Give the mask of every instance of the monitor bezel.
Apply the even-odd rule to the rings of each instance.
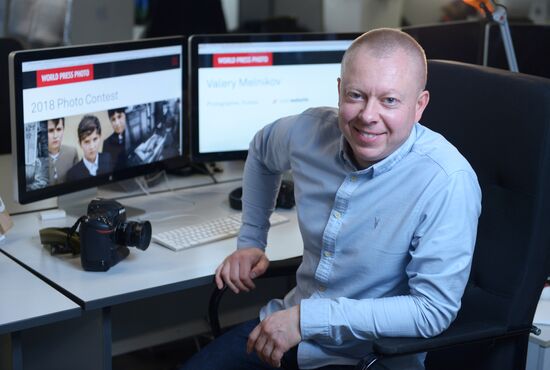
[[[360,33],[264,33],[262,34],[203,34],[190,36],[188,40],[189,62],[188,60],[189,74],[188,82],[189,100],[188,111],[190,115],[189,123],[190,131],[190,157],[193,162],[214,162],[219,161],[242,160],[246,159],[248,150],[200,153],[198,146],[200,132],[199,123],[198,78],[199,63],[198,46],[203,43],[220,43],[269,42],[308,41],[353,40],[362,34]]]
[[[187,54],[187,39],[182,36],[171,36],[167,37],[113,42],[17,51],[10,54],[9,59],[11,123],[12,148],[14,176],[14,199],[21,204],[25,204],[90,188],[155,172],[160,170],[180,167],[189,163],[188,115],[186,98]],[[26,190],[25,168],[24,157],[22,64],[26,62],[80,56],[90,54],[97,54],[144,49],[168,46],[181,46],[181,56],[180,64],[182,73],[181,90],[181,119],[179,139],[183,146],[181,155],[173,158],[114,171],[108,174],[93,176],[69,183],[65,183],[34,190]]]

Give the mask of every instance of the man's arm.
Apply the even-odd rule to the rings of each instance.
[[[460,307],[460,302],[469,274],[477,230],[477,222],[480,211],[480,190],[474,174],[466,172],[461,172],[453,175],[448,181],[437,189],[431,189],[428,201],[420,205],[418,215],[420,222],[411,242],[410,260],[405,269],[408,280],[409,292],[403,295],[377,298],[354,299],[346,298],[310,298],[301,301],[301,332],[303,340],[310,340],[329,347],[333,347],[350,340],[370,340],[374,338],[403,336],[414,337],[428,337],[436,335],[445,330],[454,319]],[[385,267],[380,260],[380,270]]]
[[[243,206],[242,223],[237,244],[239,249],[224,260],[216,270],[216,285],[221,289],[225,283],[233,292],[248,291],[255,287],[252,279],[264,273],[268,266],[269,262],[264,252],[267,244],[267,235],[269,228],[269,218],[274,208],[281,178],[281,173],[289,167],[288,152],[284,150],[285,145],[281,143],[280,135],[274,134],[273,124],[259,131],[251,143],[243,175],[243,191],[242,202]]]

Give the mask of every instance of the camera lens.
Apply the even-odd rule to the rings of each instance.
[[[129,222],[121,223],[116,236],[117,240],[117,244],[130,246],[135,247],[141,250],[146,250],[149,245],[151,240],[152,230],[151,223],[148,221],[139,222],[131,221]]]

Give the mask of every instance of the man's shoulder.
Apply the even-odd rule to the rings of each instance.
[[[305,118],[312,118],[316,122],[330,122],[337,121],[338,117],[338,109],[334,107],[313,107],[315,108],[310,108],[301,113],[300,117],[301,116]]]
[[[461,154],[457,148],[442,135],[418,123],[415,127],[417,131],[417,139],[412,149],[415,153],[425,160],[440,168],[448,174],[454,173],[460,171],[473,171],[467,159]]]
[[[292,130],[297,130],[301,132],[311,130],[315,131],[320,130],[324,127],[337,127],[338,113],[337,108],[327,107],[317,107],[313,108],[310,108],[296,115],[286,117],[279,120],[279,124],[287,127]]]
[[[305,136],[309,137],[314,134],[319,134],[326,131],[328,129],[338,129],[337,122],[338,116],[338,112],[336,108],[324,107],[317,107],[315,108],[310,108],[300,113],[293,115],[281,118],[264,128],[271,132],[273,129],[278,135],[287,136],[299,141]]]

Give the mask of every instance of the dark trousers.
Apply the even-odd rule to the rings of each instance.
[[[249,333],[259,324],[259,319],[254,319],[238,325],[214,340],[199,352],[186,362],[180,370],[274,370],[276,369],[261,361],[254,351],[247,355],[246,348]],[[282,368],[286,370],[297,370],[297,351],[295,346],[294,348],[286,352],[282,360]],[[328,366],[318,370],[332,370],[349,369],[349,367]]]

